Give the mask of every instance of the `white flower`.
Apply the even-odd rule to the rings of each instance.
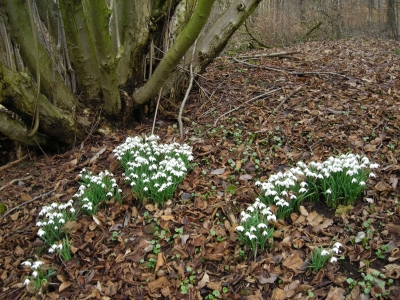
[[[328,251],[324,249],[324,250],[321,251],[321,255],[324,256],[328,255],[331,253],[329,252]]]
[[[303,187],[299,190],[299,193],[303,193],[307,192],[307,189]]]
[[[276,216],[275,215],[271,215],[267,217],[267,220],[269,221],[273,220],[271,221],[276,221]]]
[[[257,239],[257,236],[252,234],[250,234],[249,237],[250,240],[255,239]]]
[[[256,229],[253,225],[252,227],[251,225],[250,232],[252,232],[256,231]]]
[[[31,267],[32,263],[29,261],[25,261],[21,263],[21,265],[25,265],[26,266]]]
[[[75,210],[72,206],[69,211],[72,213],[76,212],[75,211]]]
[[[44,264],[45,263],[41,261],[37,261],[33,263],[31,267],[31,269],[36,270],[38,267],[39,269],[39,266]]]
[[[308,185],[306,181],[305,183],[304,181],[300,183],[300,186],[304,188],[305,187]]]
[[[336,242],[333,246],[334,248],[338,248],[342,247],[342,244],[340,242]]]
[[[375,174],[371,172],[369,175],[369,177],[376,178],[376,175]]]
[[[36,272],[35,270],[32,274],[32,276],[36,278],[38,274],[37,270]]]
[[[283,190],[285,191],[283,191],[279,194],[282,195],[287,196],[288,195],[287,191]]]
[[[363,181],[362,180],[359,184],[359,185],[364,186],[366,183]]]
[[[372,169],[378,168],[379,166],[379,164],[375,163],[376,164],[371,163],[373,164],[370,164],[369,168]]]
[[[346,175],[350,176],[354,176],[352,175],[354,174],[352,170],[348,170],[346,173]]]
[[[253,212],[254,212],[254,208],[251,206],[250,205],[247,209],[248,211]]]
[[[41,228],[40,228],[37,234],[37,235],[41,237],[47,233]]]
[[[24,282],[24,285],[28,285],[30,282],[30,281],[27,277]]]
[[[256,226],[259,228],[266,228],[269,226],[265,225],[267,224],[261,223]]]
[[[43,225],[41,221],[39,221],[36,223],[36,227],[37,226],[39,227]]]
[[[332,257],[330,260],[331,263],[337,262],[337,258],[336,257]]]
[[[327,191],[326,189],[326,194],[331,194],[332,193],[330,189],[328,189]]]
[[[357,183],[357,179],[355,178],[353,178],[351,182],[352,183]]]
[[[244,227],[242,226],[238,226],[234,229],[240,232],[242,232],[244,229]]]

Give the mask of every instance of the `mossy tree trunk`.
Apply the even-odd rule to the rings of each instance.
[[[215,24],[206,24],[215,9],[214,0],[111,0],[103,1],[81,0],[64,1],[36,0],[0,0],[0,133],[29,146],[36,145],[49,146],[49,140],[72,144],[85,138],[85,134],[90,131],[90,116],[99,111],[103,112],[102,120],[120,123],[130,118],[134,107],[145,103],[152,99],[161,89],[166,93],[178,82],[183,82],[188,72],[176,71],[188,66],[193,52],[191,48],[196,40],[195,71],[201,73],[223,49],[232,35],[254,10],[262,0],[236,0],[220,13]],[[39,131],[31,136],[27,134],[35,116],[35,107],[39,108]],[[12,115],[20,116],[20,121],[16,122]],[[28,6],[33,8],[29,14]]]

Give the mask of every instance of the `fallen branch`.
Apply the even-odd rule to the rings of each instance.
[[[33,175],[31,175],[21,178],[14,179],[9,182],[3,186],[1,188],[0,186],[0,191],[1,191],[8,186],[13,184],[13,183],[22,180],[20,181],[25,180],[27,180],[33,177],[31,176]]]
[[[288,52],[280,52],[268,54],[261,54],[249,56],[239,56],[240,59],[249,59],[253,58],[270,57],[284,57],[290,55],[301,53],[300,51],[292,51]]]
[[[248,100],[241,104],[237,107],[228,111],[217,118],[214,123],[214,127],[215,127],[218,121],[225,116],[230,113],[237,110],[243,106],[244,105],[252,101],[256,100],[265,96],[271,95],[272,94],[282,89],[280,88],[273,90],[263,94],[257,96]]]
[[[10,210],[9,210],[2,215],[0,216],[3,218],[5,217],[13,211],[20,208],[25,205],[37,200],[46,196],[54,192],[56,190],[54,189],[46,193],[40,195],[34,198],[19,205],[18,205]]]
[[[285,102],[298,92],[304,87],[302,86],[297,87],[295,90],[294,90],[287,96],[283,99],[275,110],[277,113],[279,110]]]
[[[11,162],[1,167],[0,168],[0,172],[10,168],[22,162],[28,158],[29,156],[29,154],[26,155],[19,159]]]
[[[279,72],[291,75],[329,75],[338,76],[344,78],[348,80],[351,80],[351,78],[345,75],[337,73],[331,72],[319,72],[315,71],[307,72],[291,72],[274,68],[263,66],[252,64],[233,58],[234,61],[240,63],[244,64],[248,66],[253,67],[260,68],[273,71]]]
[[[160,103],[159,108],[160,112],[166,117],[167,117],[171,119],[178,119],[178,115],[175,114],[169,111],[167,111]],[[191,124],[191,123],[190,119],[186,117],[182,117],[182,121],[187,124]]]

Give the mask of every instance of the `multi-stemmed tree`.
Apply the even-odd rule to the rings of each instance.
[[[189,64],[195,74],[201,73],[223,49],[232,35],[255,9],[262,0],[240,0],[226,1],[204,0],[14,0],[0,0],[0,132],[12,139],[27,145],[51,145],[58,141],[71,144],[84,138],[90,128],[94,112],[104,120],[123,123],[130,119],[135,108],[151,100],[161,91],[167,93],[187,84]]]

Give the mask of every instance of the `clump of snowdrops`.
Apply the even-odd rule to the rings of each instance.
[[[304,199],[316,201],[322,198],[329,207],[336,207],[340,204],[345,205],[355,204],[354,203],[366,186],[366,178],[376,176],[370,170],[378,168],[378,164],[370,163],[368,157],[351,154],[344,154],[337,157],[329,157],[324,163],[312,162],[307,165],[303,162],[298,162],[296,167],[290,169],[284,173],[280,172],[276,174],[271,175],[266,182],[256,182],[256,185],[261,186],[261,193],[259,197],[264,204],[276,207],[276,214],[279,219],[287,218],[291,212],[297,211],[300,204]]]
[[[27,276],[24,282],[32,292],[37,292],[40,294],[44,294],[47,288],[50,276],[56,273],[53,269],[45,268],[43,261],[38,260],[32,263],[32,262],[28,260],[21,263],[25,268],[29,268],[32,272],[30,276]]]
[[[132,190],[138,198],[143,202],[162,204],[171,198],[178,185],[185,177],[190,166],[190,162],[193,158],[190,148],[187,144],[180,144],[176,143],[168,144],[158,144],[159,137],[153,135],[143,138],[139,136],[132,137],[128,137],[125,142],[117,147],[113,152],[124,168],[125,182],[130,185]]]
[[[40,218],[36,224],[39,228],[37,235],[50,247],[49,252],[51,253],[55,252],[59,253],[62,258],[67,261],[71,259],[70,246],[68,239],[68,229],[65,225],[69,222],[76,219],[77,212],[73,206],[73,200],[69,200],[67,203],[61,204],[55,203],[55,202],[48,206],[44,206],[39,213]]]
[[[276,215],[278,219],[283,219],[289,216],[293,212],[297,210],[302,200],[309,195],[307,187],[307,182],[300,179],[305,176],[303,172],[299,167],[295,168],[292,168],[284,173],[280,172],[276,174],[271,175],[266,182],[256,182],[255,185],[261,186],[262,193],[259,196],[259,200],[269,206],[276,206]]]
[[[235,228],[239,235],[238,240],[248,247],[251,248],[254,254],[254,259],[256,259],[257,249],[264,251],[268,245],[270,248],[273,244],[273,238],[274,226],[269,224],[276,221],[276,217],[271,210],[270,207],[268,207],[257,198],[255,202],[244,211],[241,212],[240,217],[241,215],[240,225]]]
[[[331,263],[337,262],[337,258],[333,255],[335,254],[339,254],[340,250],[341,246],[342,247],[341,243],[337,242],[330,248],[325,249],[322,247],[323,246],[314,248],[314,249],[311,254],[311,260],[309,266],[308,264],[308,268],[313,269],[317,272],[324,267],[324,266],[329,259]]]
[[[316,202],[321,196],[329,207],[336,207],[339,205],[352,205],[357,199],[365,188],[367,178],[377,176],[370,171],[379,167],[379,165],[369,161],[369,157],[351,154],[344,154],[337,157],[330,157],[322,163],[315,162],[311,162],[308,166],[301,162],[297,163],[307,178],[307,180],[312,197]]]
[[[77,192],[73,197],[80,199],[81,204],[80,209],[84,214],[92,215],[97,213],[98,207],[106,201],[114,197],[120,205],[122,201],[120,193],[122,192],[119,188],[115,178],[114,178],[112,173],[107,170],[100,172],[97,176],[88,171],[84,168],[80,173],[79,177],[81,178],[81,184]]]

